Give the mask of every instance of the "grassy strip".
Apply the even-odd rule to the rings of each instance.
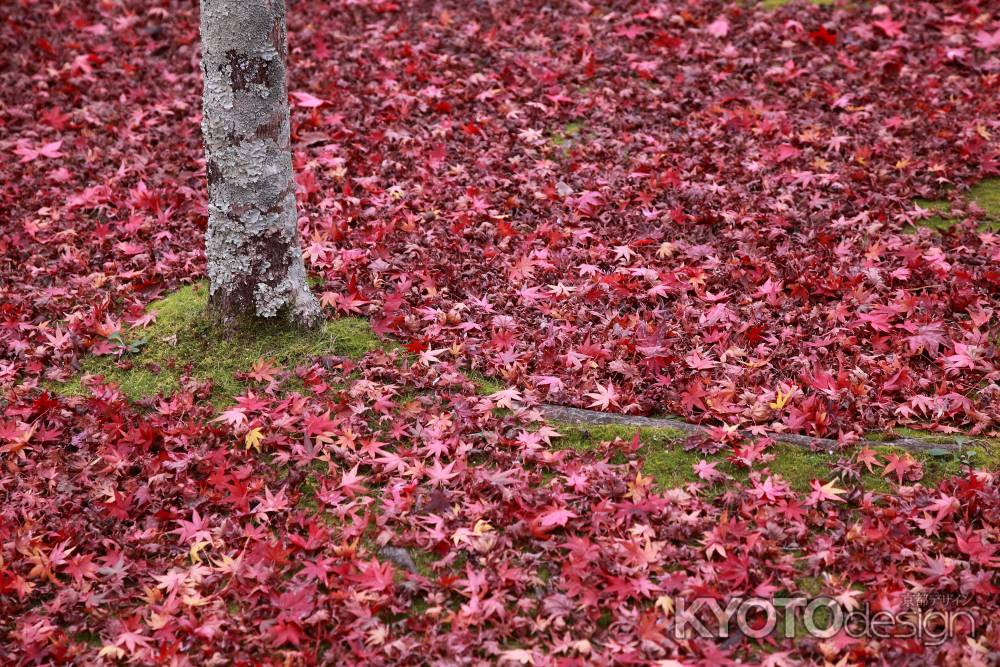
[[[761,0],[760,6],[766,9],[777,9],[791,2],[791,0]],[[835,4],[835,0],[808,0],[813,4],[819,6],[829,6]]]
[[[727,461],[722,453],[712,456],[684,449],[685,434],[677,430],[656,428],[642,428],[613,425],[587,426],[555,424],[563,437],[555,446],[583,452],[595,451],[602,442],[609,442],[619,438],[630,441],[638,431],[640,446],[638,454],[642,461],[643,474],[651,477],[663,488],[672,488],[700,481],[691,466],[702,460],[719,462],[717,470],[742,483],[748,480],[748,470]],[[813,479],[827,481],[834,475],[833,468],[839,458],[848,456],[847,452],[839,455],[811,451],[792,445],[777,443],[767,451],[775,457],[767,465],[771,472],[781,475],[794,491],[807,492]],[[912,455],[923,465],[924,475],[921,483],[932,484],[945,477],[962,473],[963,465],[970,464],[981,468],[1000,469],[1000,447],[976,444],[959,453],[927,454]],[[862,465],[861,485],[868,491],[887,493],[891,488],[886,478],[866,471]],[[888,455],[904,456],[907,452],[888,443],[872,448],[883,462]],[[716,490],[724,490],[727,480],[715,484]]]
[[[994,231],[1000,231],[1000,178],[986,179],[970,189],[965,196],[966,201],[974,202],[987,212],[986,218],[979,226],[979,232]],[[951,209],[949,202],[945,200],[929,200],[919,199],[914,202],[922,209],[934,211],[935,215],[916,222],[913,226],[906,229],[906,233],[916,233],[919,227],[926,228],[941,232],[946,231],[960,221],[949,216]]]

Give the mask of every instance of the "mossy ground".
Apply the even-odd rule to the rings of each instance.
[[[761,0],[760,5],[767,9],[776,9],[788,4],[792,0]],[[833,5],[836,0],[808,0],[813,4],[823,6]]]
[[[1000,231],[1000,178],[986,179],[970,189],[964,196],[967,201],[975,202],[987,212],[986,218],[979,226],[979,231]],[[945,200],[930,200],[918,199],[915,203],[921,208],[934,211],[935,215],[919,221],[906,231],[914,233],[921,227],[943,232],[959,222],[949,216],[951,209],[949,202]]]
[[[342,318],[329,321],[320,329],[306,332],[290,330],[276,324],[260,323],[251,330],[222,336],[207,312],[207,288],[201,283],[183,288],[150,305],[147,312],[156,312],[155,322],[143,329],[132,329],[122,334],[123,347],[135,350],[119,356],[88,356],[82,361],[80,374],[51,388],[63,394],[85,394],[83,375],[99,375],[107,382],[116,384],[132,400],[175,392],[185,375],[212,382],[214,401],[223,405],[246,389],[238,375],[250,371],[257,360],[263,358],[287,370],[307,363],[319,354],[359,358],[372,349],[393,347],[393,342],[379,340],[363,318]],[[674,487],[698,481],[691,466],[707,456],[683,449],[684,433],[675,430],[621,426],[580,426],[556,423],[555,427],[564,435],[558,446],[584,451],[594,449],[601,443],[619,438],[630,440],[639,430],[644,474],[653,477],[661,487]],[[836,456],[779,443],[770,450],[775,459],[768,464],[771,471],[779,474],[797,491],[807,491],[813,479],[829,479]],[[964,463],[1000,469],[1000,447],[978,443],[957,454],[943,451],[917,457],[924,465],[926,483],[960,472]],[[882,457],[896,450],[890,444],[899,435],[935,440],[923,432],[898,429],[892,433],[870,434],[869,439],[886,441],[876,449]],[[468,374],[482,394],[491,394],[504,388],[497,380],[472,372]],[[724,460],[720,453],[718,469],[738,481],[747,480],[747,471]],[[866,489],[885,492],[890,488],[885,479],[867,473],[861,480]]]
[[[213,383],[213,400],[226,401],[242,392],[246,385],[235,377],[237,373],[249,371],[260,357],[287,369],[306,363],[311,357],[324,354],[358,358],[368,351],[379,347],[380,343],[367,322],[359,318],[342,318],[329,321],[316,331],[295,331],[275,323],[259,322],[228,335],[223,335],[207,312],[207,287],[200,283],[185,287],[150,305],[146,312],[156,312],[156,320],[146,328],[132,329],[122,333],[121,338],[127,348],[135,350],[122,355],[86,356],[81,363],[81,373],[64,383],[54,384],[52,388],[62,394],[84,394],[83,375],[100,375],[107,382],[116,384],[126,396],[134,400],[159,394],[169,394],[180,387],[181,378],[186,375]]]
[[[497,380],[474,371],[464,373],[477,387],[479,393],[483,395],[488,395],[496,393],[506,388],[506,386]]]
[[[551,143],[558,147],[562,147],[577,136],[583,128],[583,124],[578,121],[571,121],[558,131],[554,132],[550,137]]]
[[[684,449],[685,433],[667,428],[640,428],[614,425],[584,426],[556,425],[563,437],[555,446],[580,451],[593,451],[603,442],[612,441],[616,438],[631,440],[638,430],[643,474],[650,476],[664,489],[700,481],[691,467],[701,460],[720,461],[717,470],[740,482],[747,482],[748,471],[727,461],[722,453],[712,456]],[[848,454],[830,454],[810,451],[794,445],[777,443],[768,450],[775,458],[766,464],[772,473],[780,474],[793,490],[803,492],[810,490],[812,479],[828,481],[833,476],[833,467],[839,458]],[[910,454],[924,466],[923,484],[931,484],[950,475],[960,474],[966,463],[991,469],[1000,469],[1000,445],[978,442],[958,452]],[[887,479],[879,475],[863,472],[861,479],[862,486],[869,491],[887,493],[891,488]],[[903,455],[905,450],[893,446],[888,438],[886,444],[871,447],[883,462],[888,454]],[[907,431],[906,437],[925,437],[921,431]],[[716,483],[717,490],[724,490],[726,482]]]

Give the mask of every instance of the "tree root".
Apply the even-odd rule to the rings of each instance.
[[[691,435],[708,433],[710,427],[668,418],[657,418],[609,413],[558,405],[544,404],[540,407],[548,420],[574,424],[634,426],[644,428],[663,428],[676,430]],[[951,452],[960,451],[964,445],[970,444],[972,439],[964,443],[955,441],[930,441],[917,438],[903,437],[888,441],[857,440],[854,444],[871,446],[886,445],[900,448],[917,453],[925,453],[933,449],[941,449]],[[840,449],[841,445],[837,440],[793,434],[773,432],[768,435],[776,441],[814,450],[824,450],[830,452]],[[748,431],[742,429],[741,434],[752,436]]]

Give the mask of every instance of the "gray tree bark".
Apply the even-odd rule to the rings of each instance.
[[[205,144],[209,202],[209,217],[206,244],[211,306],[228,324],[254,317],[285,317],[294,325],[312,327],[322,320],[320,308],[307,283],[297,226],[295,190],[290,145],[290,123],[286,78],[287,41],[284,0],[201,0],[202,71],[204,80],[202,132]]]

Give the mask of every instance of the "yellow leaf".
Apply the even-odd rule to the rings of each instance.
[[[484,520],[480,519],[475,523],[473,530],[473,534],[479,536],[485,533],[493,530],[493,526]]]
[[[113,644],[107,644],[100,649],[98,656],[101,657],[110,657],[114,659],[120,659],[125,656],[125,651],[119,647]]]
[[[245,445],[247,449],[252,447],[260,452],[260,443],[264,440],[264,435],[261,428],[255,427],[248,432],[245,437]]]
[[[663,258],[667,258],[672,256],[676,249],[676,247],[673,243],[667,242],[663,242],[659,247],[657,251],[657,256],[662,259]]]
[[[785,406],[791,396],[792,392],[791,391],[784,393],[780,387],[776,391],[776,398],[774,402],[769,403],[769,405],[772,409],[779,410]]]
[[[181,596],[182,603],[188,606],[194,607],[203,606],[211,602],[211,598],[206,598],[202,596],[196,591],[192,591]]]
[[[845,490],[834,486],[834,481],[832,480],[826,484],[824,484],[815,489],[824,498],[843,502],[843,499],[839,497],[847,491]]]
[[[658,608],[662,611],[664,615],[669,617],[673,612],[674,606],[673,599],[668,596],[659,596],[655,602],[654,607]]]
[[[150,612],[149,618],[146,620],[147,624],[153,631],[158,630],[166,626],[173,617],[168,614],[161,614],[154,612]]]
[[[159,602],[162,598],[162,594],[159,588],[150,588],[143,586],[143,594],[140,598],[148,605],[153,605]]]
[[[207,546],[211,544],[209,541],[199,541],[192,544],[189,552],[190,560],[194,563],[200,564],[202,561],[199,554]]]
[[[812,165],[817,169],[821,171],[829,171],[831,164],[829,161],[819,158],[813,159]]]
[[[628,492],[626,496],[636,501],[640,500],[651,484],[653,477],[646,477],[642,475],[641,471],[637,471],[635,481],[628,483]]]

